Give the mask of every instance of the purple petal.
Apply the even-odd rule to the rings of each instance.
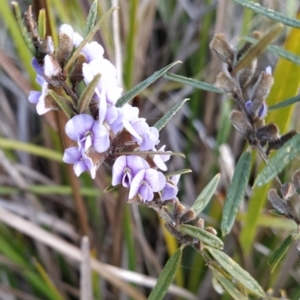
[[[251,114],[251,111],[252,103],[250,100],[245,103],[245,107],[248,113]]]
[[[144,176],[146,172],[145,170],[140,170],[135,176],[132,181],[129,193],[129,199],[131,199],[138,194],[139,190],[144,179]]]
[[[81,160],[81,161],[78,162],[74,164],[73,168],[74,172],[78,178],[84,171],[88,171],[89,170],[88,167],[85,162]]]
[[[125,155],[121,156],[116,159],[112,168],[112,185],[115,186],[121,183],[123,178],[124,170],[125,169],[127,165],[127,160]]]
[[[149,188],[148,184],[142,184],[139,190],[139,194],[140,194],[143,201],[149,201],[153,200],[154,196],[154,194],[150,187]]]
[[[39,64],[38,60],[34,57],[31,62],[31,63],[33,67],[37,73],[39,75],[43,75],[43,66],[40,64]]]
[[[91,131],[91,127],[92,128],[94,123],[95,123],[94,119],[89,115],[85,114],[82,114],[75,116],[67,122],[65,127],[65,131],[69,138],[73,140],[73,141],[77,141],[89,131]]]
[[[178,187],[172,184],[167,182],[161,194],[161,197],[163,201],[167,200],[174,199],[176,196],[178,192]]]
[[[80,152],[78,147],[72,147],[65,149],[64,156],[63,155],[63,160],[64,162],[69,164],[73,164],[79,161],[81,158],[82,157],[81,152]]]
[[[150,168],[150,166],[146,160],[138,156],[134,155],[129,155],[131,156],[127,156],[127,167],[132,171],[133,177],[141,170],[145,170]]]
[[[149,185],[151,188],[153,192],[158,192],[164,188],[166,181],[165,177],[162,173],[157,171],[153,169],[147,169],[145,173],[145,180]]]
[[[30,103],[37,104],[42,93],[38,91],[30,91],[30,93],[28,97],[28,100]]]
[[[92,143],[96,151],[100,153],[104,152],[109,148],[110,144],[109,133],[106,127],[101,124],[100,125],[98,121],[96,123],[95,121],[93,128],[92,127],[92,132],[93,136]]]

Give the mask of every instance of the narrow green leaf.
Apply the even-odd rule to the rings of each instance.
[[[88,33],[80,44],[75,50],[71,56],[66,64],[64,69],[67,70],[71,67],[80,53],[83,47],[91,40],[95,33],[99,30],[102,25],[111,15],[117,8],[116,7],[112,7],[108,12],[104,14],[101,18],[96,24]]]
[[[237,63],[231,73],[232,76],[236,75],[239,71],[249,65],[254,58],[258,57],[275,38],[278,37],[281,32],[283,28],[283,24],[275,24],[271,29],[254,44],[250,47]]]
[[[200,240],[201,241],[205,244],[214,248],[219,249],[223,249],[224,243],[223,245],[223,241],[213,234],[203,229],[191,225],[185,224],[179,226],[181,232]]]
[[[291,234],[287,236],[279,247],[272,252],[267,261],[271,268],[271,272],[273,272],[275,268],[282,259],[285,254],[289,248],[293,239],[293,235]]]
[[[11,2],[12,5],[14,10],[15,17],[17,21],[18,26],[23,39],[28,49],[29,49],[33,56],[36,56],[36,50],[28,33],[26,28],[23,23],[22,16],[22,14],[18,3],[16,2]]]
[[[197,216],[200,212],[204,211],[203,210],[209,202],[211,198],[215,192],[219,182],[220,178],[220,174],[218,174],[214,176],[214,177],[206,186],[201,192],[196,199],[192,207],[191,208],[195,213]]]
[[[35,260],[35,265],[40,276],[44,281],[52,295],[53,298],[57,300],[64,300],[64,298],[56,287],[53,283],[43,266]]]
[[[183,105],[183,104],[190,99],[187,98],[181,101],[168,111],[167,113],[163,115],[163,117],[154,124],[154,127],[159,131],[164,127],[177,112]]]
[[[63,97],[57,94],[53,91],[49,89],[48,92],[50,95],[56,102],[62,110],[68,117],[69,118],[71,118],[74,114],[72,110],[68,104],[66,102],[66,98]]]
[[[90,103],[91,99],[93,96],[95,92],[95,89],[98,83],[101,76],[101,74],[97,74],[93,79],[85,88],[82,93],[78,102],[78,111],[79,113],[83,113],[87,108]]]
[[[230,295],[233,299],[238,300],[246,300],[249,298],[244,297],[235,287],[231,281],[227,279],[224,275],[217,270],[216,269],[212,269],[213,274],[223,287]]]
[[[300,28],[300,21],[296,19],[288,17],[285,15],[271,9],[266,8],[262,6],[258,3],[245,0],[233,0],[236,2],[241,5],[254,11],[257,13],[262,15],[277,22],[279,22],[292,27]]]
[[[62,156],[63,154],[51,149],[43,147],[28,143],[26,143],[14,140],[11,140],[0,137],[0,148],[16,150],[26,152],[31,154],[34,155],[55,161],[60,162],[62,162]]]
[[[257,282],[248,272],[241,268],[238,264],[222,251],[210,247],[206,247],[210,253],[214,258],[224,269],[227,272],[232,276],[246,288],[250,291],[256,295],[257,295],[264,298],[265,294],[263,290]]]
[[[289,106],[290,105],[291,105],[300,101],[300,95],[297,95],[297,96],[290,98],[281,102],[279,102],[279,103],[269,107],[268,110],[270,111],[278,109]]]
[[[176,250],[176,251],[169,259],[166,264],[159,276],[157,282],[155,286],[151,292],[148,298],[148,300],[158,300],[163,299],[170,285],[174,279],[175,275],[180,263],[182,254],[182,248],[180,248]]]
[[[124,94],[117,102],[115,106],[120,107],[127,103],[144,90],[159,78],[164,75],[167,71],[175,65],[182,62],[178,61],[177,61],[172,63],[160,70],[156,72],[145,80],[140,83],[132,89]]]
[[[83,32],[83,37],[86,37],[88,34],[92,29],[94,27],[97,16],[97,0],[95,0],[92,5],[89,11],[89,13],[86,22]]]
[[[171,177],[177,175],[181,175],[183,174],[190,173],[193,171],[190,169],[179,169],[181,170],[176,170],[176,171],[165,174],[165,177],[168,177],[166,178]]]
[[[41,9],[39,12],[38,19],[38,26],[37,24],[38,30],[38,34],[41,39],[44,39],[46,35],[46,16],[45,9]]]
[[[198,89],[212,92],[219,93],[223,93],[223,91],[217,88],[212,84],[211,84],[193,79],[171,73],[167,73],[163,76],[167,79],[177,82],[181,83],[184,85],[188,85]]]
[[[268,45],[266,49],[270,52],[286,60],[296,64],[300,65],[300,56],[293,53],[289,51],[285,50],[281,47],[274,45]],[[247,37],[249,36],[245,37],[244,36],[243,40],[253,43],[257,42],[257,40],[251,37]]]
[[[221,228],[223,236],[229,233],[233,225],[241,202],[243,198],[244,192],[250,175],[251,165],[251,152],[247,151],[242,154],[236,166],[232,180],[228,190],[226,199],[223,211],[221,224]]]
[[[300,134],[297,134],[284,144],[275,154],[269,161],[258,175],[255,181],[254,186],[258,186],[258,187],[262,186],[267,183],[274,178],[283,170],[285,166],[289,163],[299,154],[300,150]]]

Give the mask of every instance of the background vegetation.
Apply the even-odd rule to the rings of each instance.
[[[126,294],[139,300],[148,295],[169,256],[178,248],[177,241],[167,233],[155,212],[146,208],[127,204],[125,191],[102,193],[110,182],[110,172],[102,165],[94,182],[86,173],[78,179],[73,175],[72,168],[62,164],[61,157],[65,146],[61,140],[59,129],[65,122],[63,115],[51,112],[40,118],[27,100],[28,92],[36,87],[35,74],[31,65],[31,56],[20,35],[9,0],[0,0],[0,234],[0,299],[78,299],[88,283],[88,275],[80,282],[80,268],[83,275],[89,269],[87,257],[89,251],[85,241],[80,248],[82,235],[89,236],[93,270],[92,283],[94,299],[128,299]],[[209,45],[214,33],[223,33],[233,46],[239,46],[242,38],[255,30],[266,32],[275,22],[237,4],[232,0],[175,1],[133,0],[120,0],[119,8],[124,90],[128,90],[144,79],[172,62],[180,60],[184,63],[172,67],[171,72],[214,84],[217,74],[224,68],[217,58],[211,55]],[[245,148],[245,139],[230,125],[229,114],[235,103],[227,96],[200,90],[161,78],[132,101],[151,126],[174,105],[184,98],[191,98],[161,132],[161,144],[166,144],[168,149],[186,154],[186,159],[174,156],[169,163],[169,170],[191,168],[193,173],[183,175],[180,182],[180,201],[189,207],[212,177],[221,172],[221,178],[217,191],[209,205],[201,214],[207,225],[219,228],[223,205],[236,162]],[[272,288],[274,297],[300,299],[300,280],[299,257],[295,247],[290,247],[280,264],[271,272],[267,262],[268,256],[295,227],[294,223],[280,217],[271,216],[268,212],[267,191],[270,186],[251,190],[251,186],[261,166],[260,159],[253,159],[251,178],[233,230],[224,240],[226,252],[255,278],[266,291]],[[222,294],[221,288],[199,254],[188,246],[184,251],[174,284],[189,292],[181,299],[231,299],[226,293]],[[286,61],[267,51],[259,57],[257,75],[269,65],[274,69],[275,84],[267,101],[268,106],[297,95],[300,81],[300,65]],[[32,3],[37,10],[46,4],[50,24],[53,30],[63,23],[71,24],[76,31],[82,32],[91,2],[87,0],[72,0],[26,1],[18,1],[23,12]],[[268,113],[268,120],[276,122],[282,132],[299,128],[298,105]],[[110,19],[94,37],[104,46],[107,59],[116,62],[115,32]],[[276,44],[300,56],[300,30],[285,27]],[[265,6],[295,18],[299,4],[297,0],[282,1],[267,0],[259,2]],[[103,15],[114,4],[110,1],[98,0],[98,15]],[[281,178],[288,180],[300,163],[296,159]],[[179,292],[175,290],[164,299],[174,299]]]

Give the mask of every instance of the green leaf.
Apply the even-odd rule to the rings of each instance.
[[[217,88],[212,84],[211,84],[193,79],[171,73],[167,73],[163,76],[167,79],[187,85],[191,86],[195,88],[207,91],[218,93],[223,93],[223,91]]]
[[[94,27],[97,16],[97,0],[95,0],[92,5],[89,11],[89,13],[86,22],[83,32],[83,37],[86,37],[88,34],[92,29]]]
[[[280,246],[272,252],[267,261],[271,268],[271,272],[273,272],[275,268],[282,259],[285,254],[289,248],[293,239],[293,235],[291,233],[290,235],[286,237]]]
[[[232,180],[228,190],[226,199],[223,211],[221,224],[221,228],[223,236],[229,233],[233,225],[241,202],[243,198],[244,192],[250,175],[251,165],[251,152],[247,151],[242,154],[236,166]]]
[[[83,47],[91,40],[95,33],[99,30],[102,25],[111,15],[117,8],[116,7],[112,7],[108,12],[104,14],[101,18],[96,24],[88,33],[83,40],[75,50],[69,59],[65,66],[65,71],[69,69],[73,64],[80,53]]]
[[[266,48],[281,32],[283,28],[283,24],[276,24],[263,36],[254,44],[250,47],[237,63],[231,73],[232,77],[236,74],[242,69],[249,65],[253,59],[259,56]]]
[[[71,118],[74,114],[72,110],[68,104],[66,103],[67,99],[57,94],[52,90],[49,89],[48,92],[50,95],[56,102],[61,109],[68,117],[69,118]]]
[[[285,50],[281,47],[274,45],[269,45],[266,47],[267,51],[268,51],[286,60],[296,64],[300,65],[300,56],[293,53],[289,51]],[[253,43],[257,42],[257,40],[251,37],[247,37],[249,36],[245,37],[244,36],[243,40]]]
[[[211,198],[215,192],[219,182],[220,178],[220,174],[218,174],[214,176],[214,177],[206,186],[201,192],[196,199],[192,207],[191,208],[195,213],[197,216],[200,212],[204,211],[203,210],[209,202]]]
[[[154,126],[159,132],[169,121],[177,112],[183,105],[183,104],[190,99],[187,98],[181,101],[172,108],[159,120],[154,124]]]
[[[38,30],[38,34],[41,39],[44,39],[46,35],[46,16],[45,9],[41,9],[39,12],[38,19],[38,26],[37,24]]]
[[[213,274],[223,287],[230,295],[233,299],[238,300],[246,300],[249,298],[244,297],[235,287],[231,281],[227,279],[224,275],[217,270],[216,269],[212,269]]]
[[[279,103],[269,107],[268,110],[270,111],[278,109],[285,107],[286,107],[300,101],[300,95],[297,95],[297,96],[290,98],[281,102],[279,102]]]
[[[210,253],[214,258],[224,269],[227,272],[232,276],[246,288],[253,293],[258,296],[262,297],[266,296],[263,290],[253,277],[246,271],[243,269],[234,261],[227,255],[223,252],[219,250],[210,247],[206,247]]]
[[[85,88],[82,93],[78,102],[78,111],[79,113],[83,113],[87,108],[91,101],[91,99],[93,96],[95,92],[95,89],[98,83],[101,76],[101,74],[96,74],[93,79]]]
[[[296,19],[288,17],[287,16],[283,14],[268,8],[266,8],[262,6],[258,3],[244,0],[233,0],[236,2],[241,5],[254,11],[257,13],[262,15],[277,22],[279,22],[292,27],[300,28],[300,21]]]
[[[21,151],[25,152],[41,157],[62,163],[62,158],[63,154],[54,150],[47,148],[28,143],[26,143],[14,140],[11,140],[0,137],[0,147],[5,149],[9,149]]]
[[[157,282],[155,286],[151,292],[148,298],[148,300],[158,300],[163,299],[170,285],[174,279],[175,275],[180,263],[182,254],[182,248],[180,248],[176,250],[176,251],[169,259],[166,264],[159,276]]]
[[[212,247],[219,249],[223,249],[224,243],[223,245],[223,241],[213,234],[209,232],[204,229],[190,225],[186,224],[184,224],[179,226],[181,232],[200,240],[201,241],[205,244]]]
[[[29,35],[27,31],[27,28],[24,26],[22,18],[22,14],[18,3],[17,2],[13,2],[10,4],[12,4],[19,29],[23,39],[28,49],[29,49],[33,56],[36,56],[36,50]]]
[[[262,186],[267,183],[274,178],[283,170],[285,166],[289,163],[299,154],[300,150],[300,134],[297,134],[284,144],[275,154],[269,161],[258,175],[255,181],[254,186],[258,186],[258,187]]]
[[[117,102],[115,106],[120,107],[127,103],[144,90],[159,78],[164,75],[167,71],[175,65],[182,62],[178,61],[177,61],[172,63],[160,70],[156,72],[145,80],[140,83],[132,89],[124,94]]]
[[[182,169],[178,170],[175,171],[171,172],[170,172],[166,174],[164,174],[166,178],[171,177],[176,175],[180,175],[188,173],[190,173],[193,171],[190,169]]]

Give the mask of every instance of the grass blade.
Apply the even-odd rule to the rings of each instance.
[[[295,103],[299,102],[300,100],[300,95],[293,97],[283,101],[279,103],[269,107],[268,110],[270,111],[286,107]]]
[[[224,245],[222,240],[221,240],[216,236],[209,232],[204,229],[190,225],[186,224],[182,224],[184,225],[180,225],[180,231],[201,241],[205,244],[214,248],[222,250]]]
[[[190,99],[187,98],[181,101],[168,111],[167,113],[163,115],[163,117],[154,124],[154,127],[159,131],[164,127],[177,112],[183,105],[183,104]]]
[[[248,272],[243,269],[234,261],[227,255],[223,252],[219,250],[209,247],[207,247],[207,248],[209,252],[214,258],[224,269],[227,272],[232,276],[246,288],[253,293],[258,296],[262,297],[266,296],[263,290],[257,282]]]
[[[293,235],[291,233],[290,235],[286,237],[280,246],[272,252],[267,261],[271,268],[271,272],[273,272],[275,268],[282,259],[285,254],[289,248],[293,239]]]
[[[244,192],[247,185],[250,174],[251,166],[251,152],[246,151],[242,155],[239,160],[236,166],[232,180],[228,190],[226,199],[223,211],[221,224],[221,228],[223,236],[229,233],[233,225],[241,202],[243,198]]]
[[[175,275],[180,263],[182,254],[182,248],[180,248],[176,250],[176,251],[169,259],[159,276],[157,282],[155,286],[151,292],[148,298],[148,300],[158,300],[163,299],[168,289],[168,288],[174,279]]]
[[[211,198],[215,192],[219,182],[220,178],[220,174],[218,174],[214,176],[214,177],[206,186],[199,195],[196,199],[192,207],[191,208],[195,213],[197,216],[200,212],[204,211],[203,210],[209,202]]]
[[[269,161],[263,169],[258,175],[255,181],[254,186],[258,186],[258,187],[262,186],[267,183],[274,178],[283,170],[285,166],[289,163],[299,154],[300,150],[300,134],[297,134],[284,144]]]
[[[193,79],[171,73],[167,73],[163,76],[167,79],[177,82],[181,83],[184,85],[188,85],[198,89],[212,92],[219,93],[223,93],[223,91],[217,88],[212,84],[211,84]]]
[[[167,71],[175,65],[182,62],[178,61],[172,63],[160,70],[156,72],[145,80],[140,83],[132,89],[126,93],[117,101],[116,106],[120,107],[127,103],[144,90],[159,78],[164,75]]]
[[[277,22],[279,22],[292,27],[300,28],[300,21],[296,19],[288,17],[285,15],[276,11],[266,8],[262,6],[258,3],[244,0],[233,0],[237,3],[256,12],[257,13],[262,15]]]

